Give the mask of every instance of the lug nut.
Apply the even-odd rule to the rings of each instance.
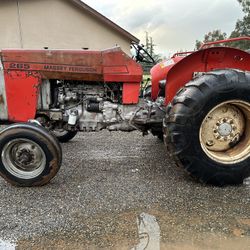
[[[206,143],[207,146],[213,146],[214,144],[215,143],[211,140],[208,140]]]

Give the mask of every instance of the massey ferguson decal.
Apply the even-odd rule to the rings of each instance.
[[[98,71],[94,68],[90,67],[74,66],[60,65],[55,65],[48,64],[44,65],[43,69],[47,71],[58,71],[67,72],[84,73],[95,73]]]
[[[79,73],[97,73],[97,69],[92,67],[75,66],[65,65],[44,64],[36,64],[18,63],[4,63],[5,69],[10,69],[10,70],[14,69],[21,70],[26,70],[33,71],[31,70],[42,71],[64,72]]]

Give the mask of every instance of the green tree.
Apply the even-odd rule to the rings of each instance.
[[[250,11],[250,1],[248,0],[238,0],[238,1],[242,6],[243,10],[245,13],[249,13]]]
[[[230,38],[233,38],[243,36],[250,36],[250,1],[248,0],[238,0],[242,7],[242,9],[245,14],[242,20],[238,20],[236,23],[234,31],[231,33]],[[235,47],[245,50],[248,49],[250,49],[250,41],[240,41],[232,43],[232,46]]]
[[[245,14],[242,20],[237,20],[235,27],[235,28],[231,33],[229,38],[234,38],[244,36],[250,36],[250,1],[248,0],[237,0],[241,6],[243,11]],[[208,32],[204,37],[203,41],[196,40],[195,49],[199,49],[202,44],[202,43],[226,39],[227,36],[226,33],[222,32],[219,30],[213,30],[215,31]],[[245,50],[250,49],[250,41],[236,41],[238,42],[233,42],[227,45]]]
[[[211,31],[204,35],[203,41],[196,40],[195,49],[199,49],[203,43],[216,41],[218,40],[222,40],[227,38],[227,34],[218,29],[218,30]]]

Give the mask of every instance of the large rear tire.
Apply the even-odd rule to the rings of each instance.
[[[24,124],[16,124],[9,126],[0,133],[0,150],[1,154],[0,161],[0,175],[8,182],[17,186],[24,186],[28,187],[33,186],[40,186],[48,183],[57,173],[62,163],[62,153],[60,145],[56,138],[45,129],[39,125],[22,123]]]
[[[236,70],[217,70],[206,74],[189,82],[182,90],[180,90],[169,107],[164,122],[164,137],[166,145],[171,153],[182,167],[193,176],[197,178],[202,182],[222,186],[242,183],[244,179],[250,176],[250,73]]]

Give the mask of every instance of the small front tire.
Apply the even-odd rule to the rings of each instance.
[[[16,186],[24,186],[28,187],[35,186],[41,186],[47,184],[56,174],[61,166],[62,158],[62,154],[60,145],[55,137],[42,127],[34,124],[23,123],[21,124],[15,124],[9,126],[0,133],[0,150],[1,154],[0,161],[0,175],[8,182]]]

